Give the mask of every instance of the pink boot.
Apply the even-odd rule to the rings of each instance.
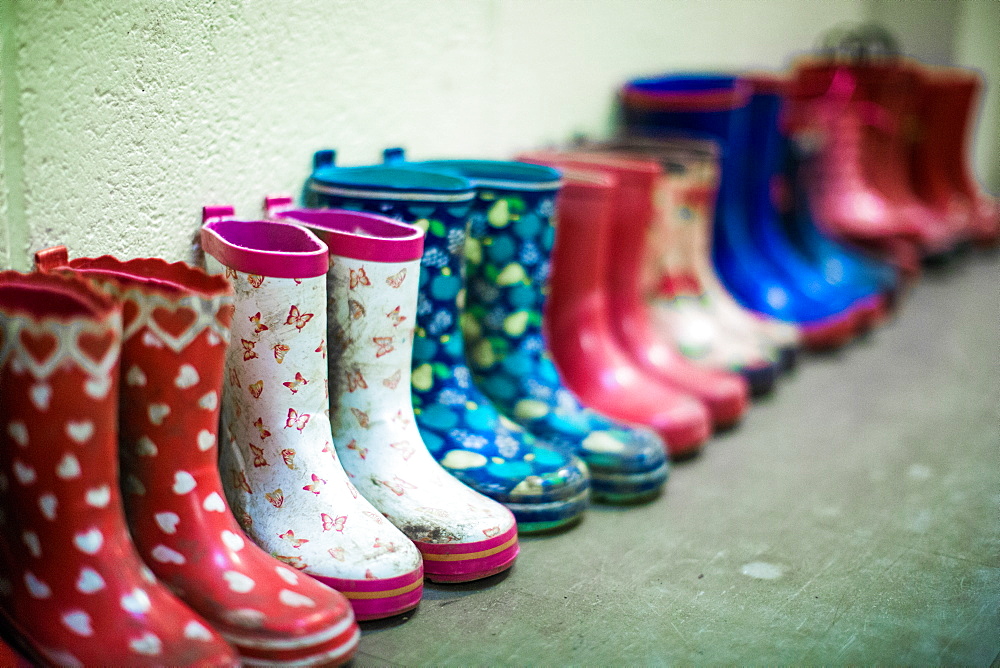
[[[347,601],[340,594],[274,559],[246,538],[225,503],[217,465],[217,430],[224,355],[232,316],[232,291],[226,280],[181,263],[170,264],[158,259],[139,259],[123,262],[109,256],[68,260],[65,246],[37,253],[36,262],[41,271],[62,268],[86,277],[122,304],[130,319],[125,329],[122,351],[121,432],[120,455],[126,491],[126,511],[135,543],[155,574],[209,621],[241,654],[244,662],[294,662],[298,665],[348,661],[357,645],[360,634]]]
[[[142,562],[130,540],[119,493],[117,462],[118,375],[123,313],[111,298],[97,293],[82,280],[65,276],[3,272],[0,278],[0,508],[4,510],[0,538],[0,607],[17,630],[48,660],[57,665],[237,665],[237,655],[207,623],[160,584]]]

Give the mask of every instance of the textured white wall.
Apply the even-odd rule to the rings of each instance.
[[[629,75],[687,68],[780,67],[793,51],[810,48],[827,28],[865,18],[864,0],[701,0],[289,0],[130,0],[0,0],[2,75],[0,82],[0,214],[5,234],[0,234],[0,262],[25,270],[35,249],[65,242],[74,256],[111,253],[124,257],[155,254],[171,260],[188,259],[202,204],[232,202],[243,215],[256,215],[262,194],[301,188],[313,149],[335,146],[346,164],[376,160],[385,145],[405,145],[416,157],[463,156],[503,157],[520,148],[565,139],[577,132],[600,133],[608,129],[614,90]]]

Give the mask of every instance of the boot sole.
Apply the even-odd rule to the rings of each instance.
[[[428,580],[441,583],[453,583],[473,581],[494,575],[511,567],[519,554],[518,535],[518,525],[513,525],[510,529],[498,536],[486,540],[466,543],[438,544],[413,541],[424,558],[424,577]]]
[[[370,621],[395,616],[413,610],[419,603],[421,597],[424,574],[422,567],[409,573],[391,578],[354,580],[312,575],[315,579],[339,591],[351,604],[355,617],[359,621]]]

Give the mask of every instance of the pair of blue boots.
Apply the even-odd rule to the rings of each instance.
[[[522,532],[543,531],[565,526],[580,517],[590,499],[627,504],[656,497],[668,477],[664,442],[649,429],[615,423],[580,404],[563,385],[546,349],[542,321],[554,228],[551,222],[561,174],[547,167],[511,162],[463,160],[407,163],[401,151],[386,151],[386,164],[355,167],[337,167],[334,151],[318,151],[303,196],[307,207],[359,210],[385,215],[423,228],[426,232],[414,341],[411,384],[415,415],[424,443],[440,464],[465,484],[511,508]]]
[[[836,348],[875,325],[886,315],[901,282],[894,269],[830,239],[819,231],[810,212],[803,183],[797,172],[806,156],[782,134],[780,123],[784,101],[781,79],[769,76],[669,75],[631,80],[623,88],[621,98],[626,134],[648,138],[682,136],[710,139],[720,144],[721,178],[714,222],[713,262],[722,281],[737,300],[750,309],[800,326],[805,347],[816,349]],[[792,205],[784,212],[777,207],[776,186],[783,178]]]

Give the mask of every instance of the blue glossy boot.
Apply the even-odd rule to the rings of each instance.
[[[820,302],[803,293],[770,259],[764,249],[759,248],[750,231],[747,176],[750,85],[739,78],[719,75],[678,75],[635,80],[626,84],[622,97],[627,132],[641,136],[690,136],[718,141],[721,151],[721,178],[715,216],[712,255],[719,275],[731,293],[745,306],[779,319],[800,324],[805,347],[824,348],[841,346],[855,336],[858,319],[850,304]]]
[[[387,163],[456,174],[470,180],[477,190],[466,249],[467,291],[462,326],[475,382],[500,411],[538,437],[565,452],[577,454],[589,467],[593,499],[618,503],[632,503],[652,498],[659,494],[669,474],[664,442],[648,428],[625,426],[583,406],[563,384],[547,350],[542,331],[542,324],[554,231],[551,222],[560,175],[552,168],[515,162],[475,160],[457,160],[405,163],[400,149],[386,151]]]
[[[438,462],[464,483],[512,509],[521,532],[548,530],[567,525],[577,519],[586,508],[590,488],[587,467],[577,458],[546,446],[501,414],[475,386],[465,359],[465,346],[458,316],[465,297],[464,274],[464,247],[468,219],[476,191],[466,178],[390,166],[336,167],[332,150],[315,153],[313,174],[305,186],[304,199],[307,207],[352,209],[380,213],[421,227],[427,231],[420,275],[420,291],[414,337],[412,384],[415,415],[423,440]],[[369,280],[360,273],[355,280]]]

